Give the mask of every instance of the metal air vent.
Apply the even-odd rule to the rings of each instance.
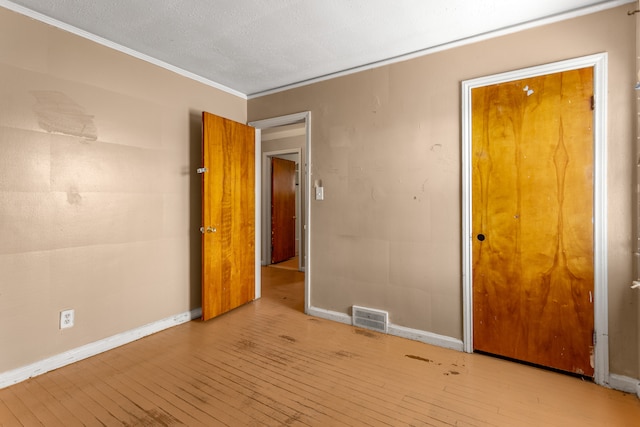
[[[357,306],[353,305],[352,308],[352,325],[377,331],[387,333],[388,321],[388,312],[374,309]]]

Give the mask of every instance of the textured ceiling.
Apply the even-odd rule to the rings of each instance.
[[[635,0],[537,0],[525,1],[501,0],[199,0],[0,0],[0,5],[51,23],[60,22],[98,37],[230,89],[235,92],[249,96],[381,62],[391,59],[443,47],[449,44],[511,30],[628,3]]]

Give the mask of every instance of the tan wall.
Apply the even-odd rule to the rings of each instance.
[[[321,179],[325,188],[325,201],[311,201],[311,305],[348,314],[352,304],[388,310],[392,323],[461,339],[462,335],[461,254],[461,86],[463,80],[605,51],[609,53],[608,130],[608,261],[610,364],[611,372],[638,377],[636,304],[629,287],[632,276],[632,205],[633,179],[635,26],[626,6],[542,27],[307,86],[250,100],[248,106],[249,121],[308,110],[312,111],[311,181]]]
[[[246,101],[52,27],[0,8],[0,373],[200,306],[200,184],[194,169],[200,164],[201,111],[205,110],[242,122],[246,122]],[[58,328],[59,310],[75,308],[76,327],[62,331]]]

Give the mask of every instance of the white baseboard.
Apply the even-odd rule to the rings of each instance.
[[[625,392],[635,394],[640,398],[640,380],[625,376],[616,374],[610,374],[609,379],[606,385],[610,388]]]
[[[388,324],[388,334],[418,341],[428,344],[451,349],[459,351],[463,351],[463,342],[457,339],[420,330],[412,329],[392,324]],[[350,325],[352,324],[352,317],[346,314],[318,308],[316,307],[309,307],[307,314],[317,317]]]
[[[309,307],[306,314],[313,316],[337,322],[346,324],[351,325],[351,316],[346,314],[314,307]]]
[[[432,345],[455,350],[462,352],[463,350],[463,342],[458,339],[429,332],[400,326],[392,324],[389,324],[388,329],[389,334],[421,342]]]
[[[202,313],[201,307],[193,310],[179,314],[103,339],[42,360],[16,369],[0,373],[0,389],[7,387],[28,379],[112,349],[129,343],[144,337],[155,333],[189,321],[196,318],[201,317]]]

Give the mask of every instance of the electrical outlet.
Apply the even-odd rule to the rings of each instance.
[[[60,329],[70,328],[74,326],[75,314],[73,309],[68,309],[70,310],[64,310],[60,312]]]

